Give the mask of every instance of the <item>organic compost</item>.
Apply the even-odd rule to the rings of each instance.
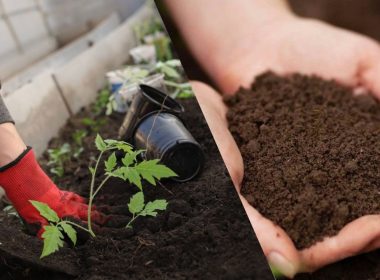
[[[282,227],[289,234],[298,249],[307,248],[326,237],[334,235],[348,223],[364,215],[380,213],[380,103],[369,94],[354,96],[353,91],[332,81],[326,81],[319,78],[296,75],[285,77],[278,77],[270,72],[258,77],[250,89],[240,89],[236,96],[226,102],[230,108],[228,115],[230,129],[241,151],[245,166],[245,174],[241,191],[250,204],[260,211],[263,215]],[[332,278],[327,279],[363,279],[361,278]],[[377,273],[380,273],[380,267],[377,266]],[[374,263],[369,261],[366,266]]]
[[[50,256],[40,260],[42,241],[25,233],[18,218],[0,213],[0,279],[68,279],[255,279],[271,279],[271,275],[262,252],[228,175],[222,160],[199,107],[193,98],[182,102],[186,110],[183,116],[185,122],[192,125],[187,128],[200,143],[205,154],[205,165],[202,173],[195,179],[186,183],[179,183],[165,181],[155,187],[148,185],[143,186],[148,201],[157,198],[165,198],[169,204],[166,212],[160,212],[156,218],[142,217],[135,221],[131,230],[124,227],[131,218],[127,205],[131,195],[138,190],[123,181],[111,181],[104,188],[95,201],[98,210],[111,215],[109,222],[102,228],[97,228],[97,237],[73,248],[67,246]],[[77,129],[87,130],[88,134],[83,140],[84,151],[77,159],[73,159],[65,164],[65,175],[56,181],[59,186],[87,197],[90,178],[88,168],[97,154],[94,142],[96,126],[90,128],[83,124],[83,117],[90,118],[102,124],[99,132],[103,138],[116,138],[123,116],[116,113],[108,117],[95,116],[88,108],[71,118],[58,137],[51,142],[50,148],[62,146],[63,143],[72,142],[72,135]],[[40,160],[48,172],[47,154]]]

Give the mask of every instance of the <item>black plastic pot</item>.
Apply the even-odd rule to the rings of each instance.
[[[174,181],[184,182],[192,179],[201,171],[204,160],[204,156],[201,147],[186,128],[180,119],[176,116],[172,114],[163,112],[153,112],[143,117],[138,123],[132,141],[134,145],[137,149],[142,149],[146,150],[145,157],[148,159],[159,159],[165,165],[172,169],[179,177],[173,177]]]
[[[172,98],[166,94],[157,89],[147,85],[140,85],[140,90],[134,97],[128,112],[119,131],[120,138],[128,142],[130,142],[133,136],[133,133],[136,127],[136,124],[146,115],[155,111],[168,112],[175,115],[179,115],[180,113],[184,112],[184,108],[176,101]]]

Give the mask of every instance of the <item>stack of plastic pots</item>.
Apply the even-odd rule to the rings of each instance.
[[[140,90],[134,97],[119,133],[121,138],[135,146],[135,148],[145,150],[144,156],[148,159],[160,159],[161,162],[173,170],[179,176],[174,178],[175,181],[184,182],[193,179],[202,169],[204,158],[202,150],[199,144],[187,129],[179,116],[184,112],[184,108],[175,100],[163,92],[147,85],[140,85]]]

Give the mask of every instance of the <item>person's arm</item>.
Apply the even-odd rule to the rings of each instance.
[[[40,237],[44,230],[43,226],[49,224],[32,205],[30,201],[33,200],[48,204],[57,213],[59,217],[70,217],[81,220],[87,221],[88,206],[85,203],[85,199],[74,193],[60,190],[41,168],[31,147],[26,147],[16,128],[10,115],[1,97],[0,98],[0,185],[5,191],[8,198],[21,217],[26,223],[32,234],[36,234]],[[97,211],[92,211],[93,221],[99,223],[103,223],[106,218]]]
[[[244,71],[244,69],[232,69],[236,63],[236,59],[244,59],[241,44],[245,41],[245,38],[254,38],[249,45],[243,47],[247,48],[246,52],[252,51],[256,40],[261,40],[273,24],[287,19],[294,16],[286,0],[244,0],[240,1],[222,0],[212,1],[196,0],[166,0],[165,2],[192,52],[201,65],[216,82],[222,87],[222,91],[227,92],[232,91],[231,87],[225,86],[226,80],[234,78],[228,76],[237,72]]]

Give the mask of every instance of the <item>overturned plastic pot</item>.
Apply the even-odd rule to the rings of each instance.
[[[134,97],[131,104],[127,114],[119,131],[119,137],[127,142],[131,142],[137,123],[145,116],[150,113],[157,111],[163,112],[167,112],[176,115],[178,115],[184,112],[183,106],[166,94],[159,90],[145,84],[140,85],[140,89]]]
[[[177,173],[178,177],[174,177],[173,180],[184,182],[193,179],[202,169],[204,158],[202,150],[200,146],[187,129],[179,118],[169,113],[154,112],[145,116],[137,125],[133,138],[133,143],[137,149],[146,149],[145,157],[148,159],[154,159],[158,158],[164,164]]]

